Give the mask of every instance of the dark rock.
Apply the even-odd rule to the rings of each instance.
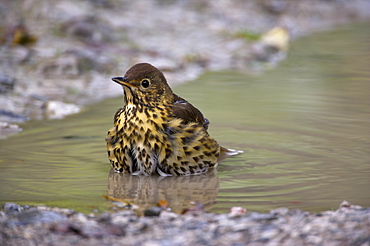
[[[100,215],[95,219],[99,222],[110,223],[112,219],[112,217],[110,213],[104,213]]]
[[[113,235],[118,236],[122,236],[126,233],[123,227],[115,226],[108,224],[101,224],[91,223],[87,222],[82,224],[80,223],[69,222],[65,221],[66,222],[55,224],[50,228],[54,231],[63,234],[73,234],[82,236],[86,238],[101,238],[107,236]]]
[[[272,214],[266,214],[254,212],[250,213],[249,214],[249,218],[255,221],[265,221],[274,220],[278,218],[276,215]]]
[[[6,110],[1,110],[0,108],[0,120],[3,120],[9,122],[23,122],[29,120],[29,117],[22,115],[11,112]]]
[[[12,92],[14,88],[15,84],[15,79],[4,75],[0,74],[0,94],[6,94]]]
[[[162,210],[162,208],[160,207],[152,207],[144,211],[144,216],[159,216]]]
[[[17,215],[16,217],[18,224],[25,225],[39,223],[44,223],[48,224],[56,222],[59,222],[67,219],[67,217],[59,213],[54,212],[50,211],[39,211],[34,209],[30,209]]]
[[[21,212],[24,208],[21,206],[15,203],[10,202],[6,202],[8,203],[5,203],[4,208],[5,212],[8,213],[17,213]]]

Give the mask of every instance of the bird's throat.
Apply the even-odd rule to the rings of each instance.
[[[124,93],[124,99],[125,105],[134,104],[134,97],[130,87],[125,86],[123,87]]]

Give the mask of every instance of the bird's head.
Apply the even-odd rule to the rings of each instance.
[[[125,102],[129,104],[153,106],[160,104],[168,104],[172,103],[174,99],[174,95],[165,78],[163,74],[160,70],[153,66],[147,63],[140,63],[131,67],[126,73],[123,77],[116,77],[112,78],[113,81],[123,86],[125,95],[124,94]]]

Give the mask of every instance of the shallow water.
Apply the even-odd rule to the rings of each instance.
[[[97,209],[104,212],[112,204],[101,197],[105,194],[142,206],[152,206],[160,200],[166,200],[173,209],[178,212],[196,202],[200,202],[209,210],[215,212],[227,212],[231,206],[243,206],[252,211],[265,211],[282,206],[315,212],[335,208],[344,200],[364,206],[370,206],[370,31],[366,25],[357,25],[330,32],[306,37],[293,43],[287,60],[278,67],[262,74],[251,75],[240,71],[226,71],[206,74],[196,81],[175,87],[174,91],[196,105],[211,122],[209,132],[223,146],[246,151],[242,155],[224,160],[215,173],[194,177],[141,177],[109,173],[110,168],[105,149],[105,134],[111,126],[114,113],[122,104],[122,97],[93,105],[82,113],[63,120],[29,122],[23,125],[24,131],[0,142],[0,204],[9,201],[31,204],[45,204],[51,206],[68,207],[87,212]]]

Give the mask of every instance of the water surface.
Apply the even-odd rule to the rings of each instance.
[[[211,212],[227,212],[231,206],[242,206],[254,211],[265,211],[282,206],[302,209],[313,212],[336,208],[343,199],[364,206],[370,206],[370,31],[367,25],[357,25],[330,32],[306,37],[293,43],[287,60],[278,67],[261,74],[252,75],[241,71],[225,71],[206,74],[195,81],[175,87],[174,91],[198,107],[210,121],[210,134],[226,147],[243,150],[244,154],[225,160],[215,173],[194,177],[136,177],[111,173],[106,153],[104,140],[107,130],[111,127],[114,113],[122,104],[122,98],[112,99],[91,106],[81,114],[70,116],[63,120],[29,122],[23,125],[24,131],[0,142],[0,203],[8,201],[31,204],[46,204],[52,206],[68,207],[87,212],[97,209],[104,211],[112,205],[101,197],[104,193],[144,207],[153,205],[160,200],[166,200],[176,213],[200,201]]]

